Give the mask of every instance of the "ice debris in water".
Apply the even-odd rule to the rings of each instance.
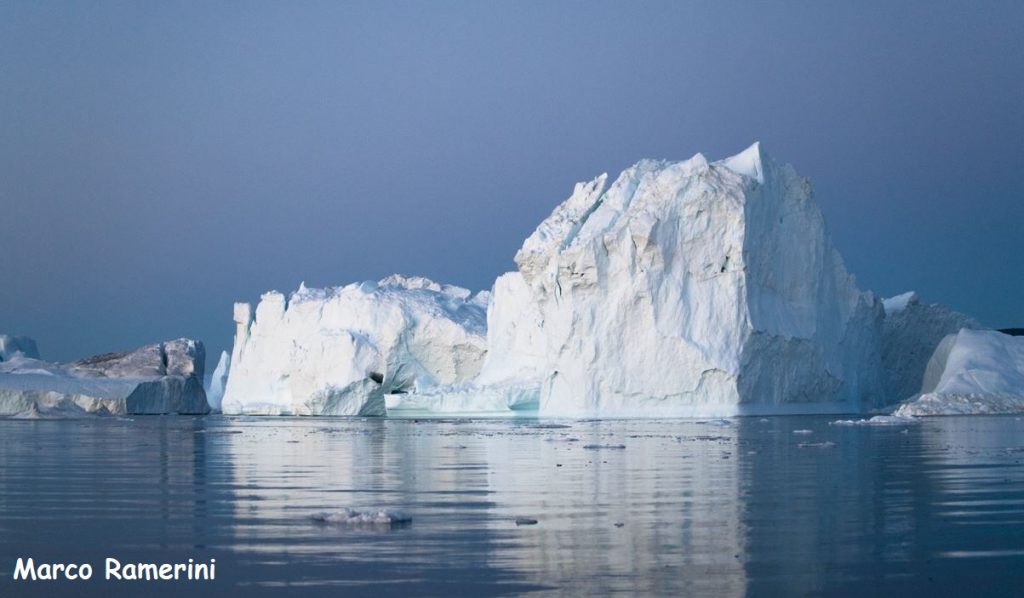
[[[830,441],[826,441],[822,442],[807,442],[798,444],[798,448],[833,448],[835,445],[835,443]]]
[[[803,435],[812,434],[813,432],[812,430],[806,429],[796,429],[798,430],[793,430],[793,434]]]
[[[900,426],[913,425],[920,422],[915,417],[899,416],[878,415],[869,419],[849,420],[839,420],[831,422],[830,425],[843,426]]]
[[[347,508],[336,511],[315,513],[311,516],[312,520],[318,523],[337,525],[359,525],[363,524],[386,525],[398,524],[411,522],[411,517],[400,512],[383,509],[377,509],[365,511],[359,511]]]
[[[701,420],[694,423],[703,425],[707,425],[719,427],[728,427],[734,425],[731,421],[727,419],[716,419],[712,420]]]

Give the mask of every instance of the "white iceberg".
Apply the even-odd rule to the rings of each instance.
[[[788,166],[778,166],[755,144],[739,155],[712,163],[699,154],[684,162],[643,161],[626,170],[609,186],[605,175],[577,185],[574,194],[541,223],[515,256],[519,271],[498,279],[489,313],[487,379],[477,380],[481,387],[537,396],[541,415],[600,416],[730,415],[763,412],[851,412],[885,403],[880,371],[879,336],[883,306],[870,292],[860,292],[831,243],[807,181]]]
[[[370,282],[329,289],[308,289],[303,285],[287,299],[279,292],[266,293],[253,314],[249,304],[235,304],[236,336],[230,360],[230,371],[221,407],[225,414],[308,415],[386,415],[385,396],[421,392],[437,387],[466,383],[480,372],[486,350],[486,291],[475,295],[460,287],[441,285],[424,278],[408,278],[395,275],[376,283]]]
[[[943,305],[923,303],[915,292],[909,292],[883,301],[885,313],[881,339],[881,355],[886,396],[886,402],[892,404],[908,399],[920,391],[928,362],[941,341],[950,334],[954,334],[965,328],[982,328],[978,322]]]
[[[209,410],[202,385],[205,351],[201,342],[185,339],[144,346],[129,352],[103,354],[66,364],[53,364],[19,354],[0,364],[0,415],[31,418],[81,413],[100,414],[204,414]]]
[[[1024,413],[1024,337],[1013,336],[992,330],[975,330],[965,329],[943,339],[928,363],[920,395],[902,404],[894,415],[905,416]]]
[[[489,295],[402,276],[325,291],[301,288],[289,298],[277,292],[265,294],[254,314],[249,304],[236,304],[237,333],[222,407],[225,413],[375,415],[422,412],[511,414],[533,410],[540,415],[580,417],[721,416],[766,413],[851,413],[886,409],[919,391],[930,358],[945,336],[979,324],[944,306],[923,304],[913,292],[882,301],[858,287],[831,242],[808,181],[770,159],[756,143],[736,156],[711,163],[700,154],[681,162],[642,160],[610,183],[607,174],[577,185],[572,195],[538,226],[514,257],[518,270],[498,277]]]

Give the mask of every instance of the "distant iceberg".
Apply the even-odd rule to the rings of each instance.
[[[209,411],[202,381],[206,350],[201,343],[187,338],[144,346],[129,352],[104,354],[65,364],[55,364],[29,357],[22,350],[0,363],[0,415],[30,418],[69,417],[81,414],[203,414]]]

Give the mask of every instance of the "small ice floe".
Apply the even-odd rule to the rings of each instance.
[[[831,422],[830,425],[843,426],[904,426],[918,424],[919,420],[915,417],[903,416],[881,415],[877,415],[869,419],[851,420],[839,420]]]
[[[534,518],[526,517],[517,517],[513,520],[517,526],[528,525],[534,525],[538,524],[538,520]]]
[[[590,444],[582,446],[585,449],[592,450],[613,449],[617,450],[626,448],[626,446],[622,444]]]
[[[411,522],[411,517],[400,512],[383,509],[378,509],[362,511],[346,508],[337,511],[316,513],[310,516],[314,522],[329,525],[337,525],[358,526],[363,525],[386,526],[405,524]]]
[[[733,422],[727,419],[715,419],[711,420],[702,420],[694,422],[697,424],[713,426],[718,427],[729,427],[733,425]]]
[[[813,431],[809,429],[796,429],[798,430],[793,430],[792,434],[805,435],[813,434]]]
[[[836,446],[834,442],[828,441],[821,442],[806,442],[797,444],[798,448],[832,448]]]

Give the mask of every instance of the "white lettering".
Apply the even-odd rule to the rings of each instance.
[[[36,573],[33,558],[29,558],[26,563],[22,558],[19,557],[16,563],[13,579],[16,580],[27,580],[30,576],[32,580],[36,580]]]
[[[105,571],[105,578],[108,580],[115,578],[119,580],[123,579],[120,572],[121,564],[117,559],[108,557],[106,558]]]

